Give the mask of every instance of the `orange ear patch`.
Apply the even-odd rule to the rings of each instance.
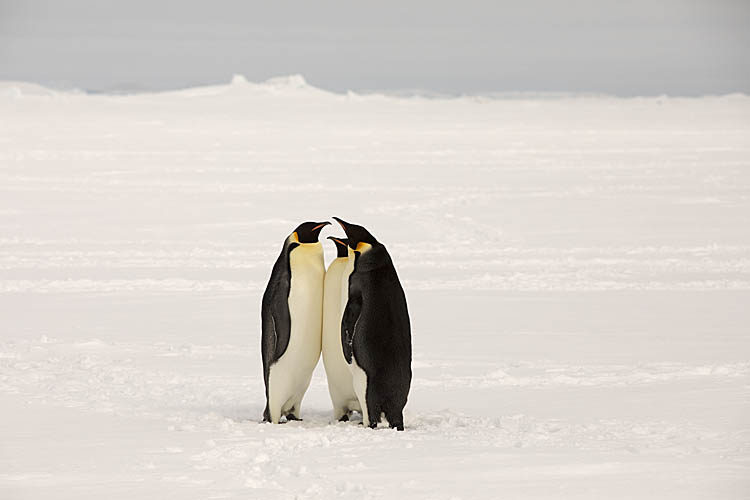
[[[364,242],[359,242],[356,247],[355,251],[362,253],[363,253],[371,249],[373,247],[369,244]]]

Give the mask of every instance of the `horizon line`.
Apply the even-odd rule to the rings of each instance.
[[[133,96],[189,92],[190,90],[228,89],[245,85],[259,89],[265,88],[309,90],[341,97],[350,95],[361,96],[380,96],[393,98],[453,99],[471,98],[504,99],[528,99],[601,98],[630,99],[646,98],[651,99],[668,98],[687,99],[741,97],[750,97],[748,93],[741,91],[728,92],[719,94],[670,94],[665,92],[648,94],[616,94],[592,91],[540,90],[513,90],[466,92],[458,93],[422,88],[363,89],[339,91],[328,89],[310,84],[302,74],[296,73],[276,76],[260,81],[252,81],[240,73],[236,73],[228,80],[190,85],[160,88],[137,84],[125,83],[104,89],[83,88],[64,84],[44,83],[28,80],[0,79],[0,91],[13,88],[14,85],[35,86],[52,94],[79,94],[97,96]]]

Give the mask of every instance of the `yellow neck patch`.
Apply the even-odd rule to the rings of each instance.
[[[369,244],[364,242],[359,242],[356,247],[355,251],[360,253],[364,253],[368,251],[373,247]]]

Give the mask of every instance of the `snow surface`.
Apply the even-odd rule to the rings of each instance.
[[[116,96],[61,93],[22,83],[0,83],[0,499],[416,498],[421,499],[544,498],[749,498],[750,486],[750,98],[740,95],[694,99],[660,98],[555,97],[430,99],[326,93],[293,76],[256,85],[238,76],[230,84],[165,93]],[[319,365],[302,408],[304,422],[275,426],[259,423],[264,403],[259,347],[259,303],[268,273],[286,235],[301,221],[326,219],[334,214],[366,226],[388,246],[405,286],[413,324],[414,378],[403,433],[328,421],[330,408],[323,368]],[[334,245],[326,243],[327,261],[334,257]]]

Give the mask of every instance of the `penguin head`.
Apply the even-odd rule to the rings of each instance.
[[[363,253],[379,243],[375,238],[368,230],[361,226],[344,221],[336,217],[332,217],[341,225],[347,236],[347,244],[356,252]]]
[[[318,243],[319,235],[323,227],[331,223],[327,221],[325,222],[305,222],[301,224],[294,230],[293,235],[296,235],[296,242],[303,244],[307,244]]]
[[[332,240],[335,244],[337,251],[337,258],[348,257],[348,238],[342,238],[330,236],[326,239]]]

